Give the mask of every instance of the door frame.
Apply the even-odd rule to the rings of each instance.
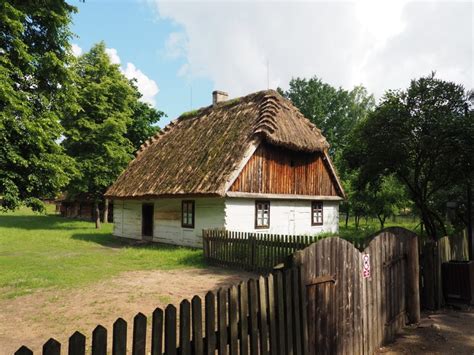
[[[142,219],[141,227],[141,235],[143,240],[151,240],[153,239],[154,229],[154,203],[142,203],[141,212],[141,221]],[[151,215],[151,235],[145,235],[145,226],[144,219],[145,221],[144,208],[146,207],[151,207],[152,212]]]

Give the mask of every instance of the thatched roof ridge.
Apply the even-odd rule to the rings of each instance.
[[[289,101],[273,90],[266,90],[235,99],[226,101],[183,114],[145,142],[140,148],[136,157],[107,192],[105,196],[119,198],[144,198],[149,197],[193,194],[214,195],[224,195],[226,182],[235,171],[249,147],[258,140],[265,140],[272,144],[284,147],[292,150],[310,152],[325,151],[329,146],[319,129],[301,114]]]

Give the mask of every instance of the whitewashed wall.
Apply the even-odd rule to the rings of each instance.
[[[114,236],[136,239],[142,239],[141,230],[142,225],[141,212],[143,203],[154,203],[154,224],[153,241],[170,244],[198,247],[202,247],[202,229],[209,228],[224,228],[224,199],[218,198],[195,198],[195,228],[181,228],[181,203],[182,199],[162,199],[142,201],[136,201],[132,200],[126,201],[114,201]]]
[[[198,247],[202,247],[202,229],[213,228],[225,228],[234,231],[240,231],[282,234],[312,235],[323,232],[337,233],[339,224],[338,201],[323,201],[324,222],[323,226],[311,226],[311,200],[270,200],[270,229],[255,229],[255,200],[239,198],[195,198],[195,228],[181,228],[181,199],[162,199],[142,201],[131,200],[127,201],[118,200],[114,201],[114,236],[142,240],[142,221],[141,212],[143,203],[154,202],[154,224],[153,241],[170,244]]]
[[[323,201],[323,226],[311,226],[311,200],[290,200],[276,199],[270,200],[270,228],[266,229],[255,229],[255,200],[251,199],[235,198],[227,198],[225,202],[225,226],[227,230],[238,231],[284,234],[309,235],[314,235],[323,232],[337,233],[339,229],[339,202],[335,201]]]
[[[223,228],[224,224],[224,199],[216,198],[195,198],[195,228],[181,228],[181,199],[165,199],[155,201],[155,210],[154,241],[165,243],[189,246],[198,247],[202,247],[202,229],[209,228]]]
[[[113,204],[114,208],[113,214],[114,218],[114,227],[113,234],[116,236],[135,239],[142,239],[141,234],[141,203],[137,201],[127,201],[115,200]]]

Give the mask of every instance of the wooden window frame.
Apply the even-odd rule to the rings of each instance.
[[[182,200],[181,211],[181,227],[183,228],[187,228],[194,229],[195,227],[195,201],[193,200]],[[191,215],[192,213],[192,220],[191,224],[188,223],[184,221],[183,215],[185,210],[185,206],[188,206],[188,204],[191,204],[192,208]],[[189,213],[189,211],[187,208],[187,213]]]
[[[271,205],[269,200],[256,200],[255,203],[255,229],[269,229],[270,227],[270,213]],[[261,204],[268,204],[268,221],[267,225],[259,225],[258,222],[258,205]]]
[[[322,201],[312,201],[311,204],[311,225],[314,226],[322,226],[324,223],[324,202]],[[320,210],[321,214],[321,222],[316,222],[314,218],[315,206],[316,204],[320,204],[320,209],[318,207],[318,211]]]

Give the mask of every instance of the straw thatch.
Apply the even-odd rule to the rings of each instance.
[[[110,198],[141,198],[177,195],[225,195],[225,184],[239,166],[246,152],[253,143],[262,139],[272,144],[297,151],[314,152],[326,150],[329,145],[319,129],[307,119],[287,100],[275,91],[267,90],[236,99],[227,101],[184,114],[170,124],[162,131],[143,144],[136,157],[113,185],[107,191],[106,196]]]

